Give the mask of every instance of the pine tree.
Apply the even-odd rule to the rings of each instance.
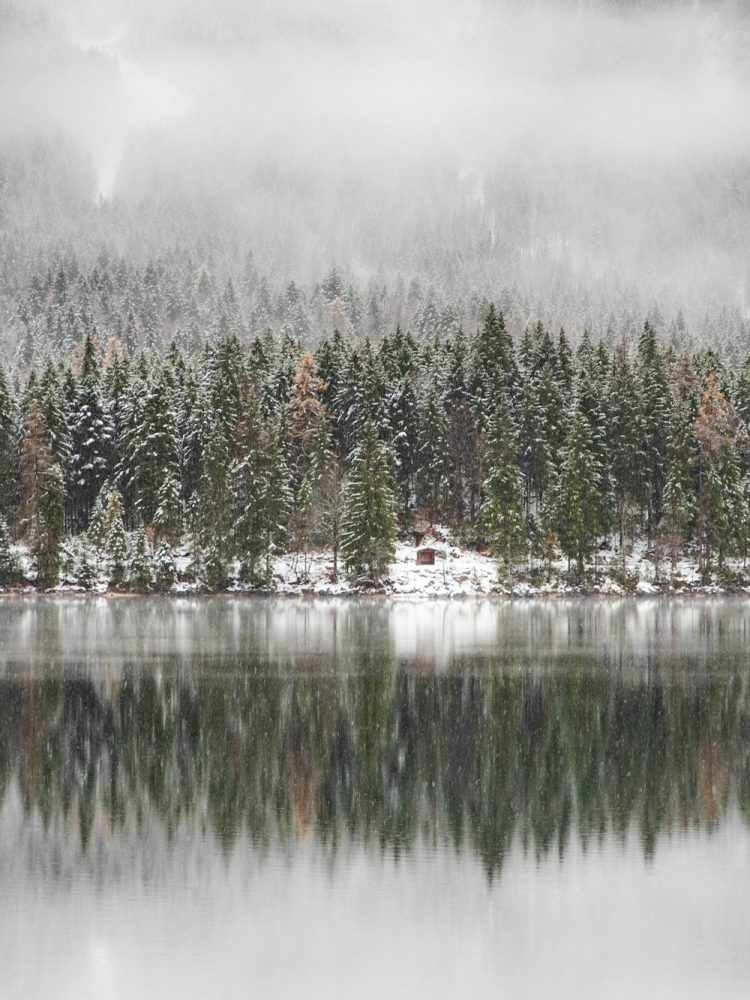
[[[133,553],[130,565],[129,585],[131,589],[137,593],[146,593],[151,589],[153,582],[153,572],[151,554],[144,529],[140,528],[136,533]]]
[[[61,548],[64,529],[65,489],[62,471],[54,459],[41,406],[34,398],[25,419],[23,444],[20,461],[22,522],[36,563],[38,589],[47,589],[57,584],[61,566]]]
[[[347,569],[357,581],[376,582],[382,578],[395,554],[397,500],[391,484],[392,459],[385,445],[380,441],[375,424],[368,420],[363,427],[360,439],[352,455],[350,476],[345,493],[345,512],[342,527],[342,552]]]
[[[202,471],[197,493],[196,521],[206,585],[212,590],[222,589],[228,585],[230,568],[229,564],[235,553],[234,509],[230,475],[231,464],[229,446],[223,421],[220,416],[215,416],[209,429],[202,460]]]
[[[167,469],[157,495],[157,506],[153,516],[153,524],[156,530],[157,538],[164,539],[173,544],[179,541],[181,532],[182,514],[181,491],[179,479],[173,469]]]
[[[0,515],[0,586],[7,587],[20,582],[22,576],[19,560],[10,547],[10,538],[7,523],[4,518]]]
[[[736,522],[742,487],[737,453],[735,448],[740,432],[739,419],[735,410],[720,390],[717,377],[711,373],[707,380],[707,385],[694,426],[694,432],[698,447],[697,525],[699,550],[699,565],[702,581],[706,584],[710,579],[714,552],[718,553],[718,565],[721,570],[725,552],[732,539],[732,528]]]
[[[0,364],[0,516],[14,520],[18,509],[19,487],[19,416],[17,402],[4,369]]]
[[[77,539],[78,543],[73,554],[72,574],[76,584],[86,590],[92,589],[96,578],[96,572],[89,542],[86,536],[82,535]]]
[[[503,313],[496,310],[495,305],[491,304],[473,345],[472,370],[472,387],[480,425],[485,428],[499,399],[504,395],[512,410],[520,379],[512,339],[506,327]]]
[[[157,549],[154,556],[154,581],[156,589],[161,593],[167,593],[174,585],[177,579],[177,570],[172,549],[166,542],[162,542]]]
[[[695,489],[696,444],[693,432],[694,418],[688,403],[683,403],[677,411],[667,453],[667,473],[663,501],[661,528],[666,535],[671,557],[672,572],[674,573],[680,549],[685,543],[696,512]]]
[[[74,396],[67,402],[70,424],[69,428],[71,455],[68,484],[69,522],[73,530],[86,530],[95,500],[108,471],[108,456],[111,446],[111,430],[103,402],[99,380],[99,371],[92,339],[87,337],[84,346],[81,376],[74,388]]]
[[[669,391],[664,360],[658,349],[655,331],[647,321],[639,341],[636,371],[640,393],[640,425],[642,429],[642,446],[645,459],[643,467],[647,486],[647,531],[650,539],[654,527],[660,518],[666,474],[666,457],[672,404]]]
[[[560,476],[554,500],[555,521],[558,538],[562,551],[570,559],[575,559],[579,576],[583,575],[585,560],[602,530],[601,507],[602,473],[595,449],[591,427],[584,411],[579,406],[574,415],[567,443],[563,453]]]
[[[521,476],[518,464],[518,447],[517,436],[505,399],[500,399],[489,425],[488,434],[487,462],[490,472],[484,484],[484,498],[480,518],[485,533],[499,562],[501,576],[506,579],[511,573],[525,546],[526,534],[523,513],[523,499],[521,485]]]
[[[346,482],[346,471],[344,463],[334,451],[330,451],[326,457],[317,495],[319,532],[322,543],[331,547],[333,558],[333,580],[337,581],[339,569],[338,563],[345,512],[344,502]]]
[[[104,550],[108,561],[111,582],[114,587],[120,587],[124,584],[128,549],[127,537],[123,519],[124,511],[122,497],[118,489],[114,488],[109,492],[103,523]]]
[[[144,525],[154,524],[159,510],[160,525],[171,533],[179,532],[180,491],[176,416],[172,398],[172,388],[165,370],[155,377],[133,383],[125,420],[122,463],[118,479],[124,484],[125,495],[131,502],[137,521]]]
[[[95,501],[87,532],[89,538],[96,550],[101,549],[105,543],[106,535],[105,520],[110,489],[109,483],[105,481],[100,490]]]
[[[417,460],[417,501],[419,506],[427,509],[431,523],[435,523],[443,507],[448,484],[447,449],[445,411],[435,383],[431,380],[425,401],[420,413]]]
[[[272,555],[283,550],[293,503],[291,479],[280,444],[278,431],[269,423],[262,424],[255,408],[250,405],[241,426],[242,459],[233,466],[233,493],[235,513],[235,534],[243,578],[253,583],[266,582],[270,576]],[[303,496],[302,501],[308,504],[308,499]]]
[[[294,499],[294,505],[291,522],[292,543],[296,551],[302,552],[304,560],[304,576],[308,571],[307,559],[310,541],[314,531],[313,516],[314,510],[314,498],[323,461],[323,453],[327,445],[329,415],[322,397],[326,387],[324,382],[318,377],[312,355],[305,353],[293,383],[291,399],[287,405],[289,452],[288,462]]]
[[[647,469],[647,457],[641,405],[635,374],[624,349],[620,348],[615,353],[612,366],[609,388],[608,451],[610,456],[617,527],[620,549],[624,544],[628,518],[634,506],[642,507],[648,503],[650,484],[650,475]]]

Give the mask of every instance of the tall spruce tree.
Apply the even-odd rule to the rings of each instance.
[[[524,552],[526,538],[520,470],[518,464],[518,440],[506,400],[502,397],[498,402],[488,430],[487,462],[489,474],[484,484],[484,499],[481,512],[481,523],[499,563],[501,577],[506,578],[511,575],[515,565]]]
[[[6,518],[12,526],[17,517],[19,494],[19,412],[16,398],[4,368],[0,364],[0,515]]]
[[[61,549],[64,531],[65,503],[65,487],[62,472],[54,458],[43,413],[39,401],[34,399],[25,418],[23,442],[20,461],[22,523],[36,566],[38,589],[47,589],[57,584],[61,565]]]
[[[357,581],[374,583],[382,579],[395,555],[395,545],[397,530],[397,499],[392,484],[392,458],[386,445],[380,440],[374,422],[368,420],[362,428],[359,442],[352,453],[350,477],[345,491],[342,530],[342,553],[347,570]]]
[[[713,567],[713,556],[717,555],[719,569],[722,569],[724,555],[733,538],[733,528],[741,519],[739,511],[743,491],[736,446],[740,433],[740,423],[737,413],[719,388],[718,378],[712,373],[708,379],[694,427],[698,448],[697,530],[699,550],[699,566],[702,582],[709,582]]]
[[[696,513],[695,479],[697,458],[695,437],[693,432],[694,416],[690,404],[684,401],[676,411],[667,453],[667,471],[663,502],[661,530],[665,534],[670,553],[672,572],[674,573],[681,548],[686,542]]]
[[[603,528],[601,517],[601,495],[603,476],[588,418],[582,408],[578,407],[575,412],[567,442],[563,454],[560,475],[554,500],[554,518],[560,547],[567,558],[575,560],[579,576],[583,574],[586,560]]]

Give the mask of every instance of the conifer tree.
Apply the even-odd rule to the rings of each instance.
[[[634,508],[647,505],[650,485],[649,474],[646,470],[647,459],[640,400],[635,375],[624,348],[619,348],[615,353],[612,365],[609,388],[608,450],[610,456],[616,516],[616,527],[619,537],[620,549],[624,544],[628,519]]]
[[[650,538],[661,514],[666,472],[666,455],[672,406],[663,357],[659,351],[653,327],[647,321],[639,340],[636,372],[640,393],[640,421],[644,459],[643,467],[647,486],[647,531]]]
[[[224,589],[229,581],[229,564],[235,553],[234,508],[230,476],[230,453],[222,416],[216,415],[210,427],[203,456],[202,470],[196,498],[195,518],[206,585],[212,590]]]
[[[18,470],[19,454],[19,415],[16,399],[4,369],[0,364],[0,515],[12,521],[17,517],[19,491]]]
[[[472,370],[472,387],[480,425],[486,427],[496,403],[504,393],[512,410],[519,383],[518,368],[512,338],[506,327],[503,313],[497,311],[493,302],[489,308],[484,321],[475,339],[473,347]]]
[[[154,583],[157,590],[161,593],[167,593],[173,586],[177,579],[177,570],[172,549],[166,542],[162,542],[157,549],[154,555]]]
[[[279,432],[270,422],[262,423],[254,406],[249,406],[241,426],[242,458],[232,466],[232,488],[235,513],[235,538],[241,562],[241,573],[244,579],[254,583],[266,582],[270,577],[272,556],[284,549],[293,502],[291,479],[281,447]],[[303,502],[307,504],[309,498],[303,497]]]
[[[170,531],[179,530],[179,476],[176,416],[172,400],[172,390],[166,372],[162,371],[154,379],[134,382],[127,412],[123,442],[123,461],[119,479],[124,483],[126,495],[130,498],[137,520],[144,525],[154,524],[157,512],[161,506],[160,523]]]
[[[362,429],[360,439],[352,454],[350,475],[345,494],[342,530],[342,552],[347,569],[357,581],[376,582],[382,578],[395,554],[397,500],[391,482],[392,459],[387,448],[379,438],[375,424],[368,420]]]
[[[84,345],[81,375],[74,387],[74,395],[68,404],[71,459],[68,482],[69,521],[74,530],[83,530],[87,527],[96,497],[107,474],[108,455],[111,444],[111,434],[107,416],[103,403],[99,379],[99,370],[92,338],[87,336]]]
[[[137,593],[146,593],[151,589],[153,582],[153,572],[151,555],[144,528],[140,528],[136,532],[132,558],[130,565],[129,586]]]
[[[517,436],[505,399],[500,399],[489,425],[487,455],[489,474],[484,484],[484,499],[481,512],[481,523],[499,563],[501,577],[508,578],[525,547],[526,534],[523,513],[523,502],[520,471],[517,460],[518,456]]]
[[[579,406],[574,415],[567,443],[563,453],[560,476],[554,501],[555,521],[559,543],[564,554],[570,559],[575,559],[579,576],[583,575],[585,560],[602,530],[601,506],[602,473],[594,445],[592,432],[586,413]]]
[[[96,577],[96,573],[90,546],[88,540],[85,535],[79,536],[78,543],[73,555],[73,560],[72,573],[76,584],[85,590],[89,590],[93,587]]]
[[[109,493],[103,523],[104,550],[108,561],[111,582],[114,587],[120,587],[124,584],[128,549],[128,543],[124,523],[124,509],[121,494],[117,488],[113,488]]]
[[[344,463],[335,451],[330,451],[326,456],[320,480],[317,498],[319,534],[323,544],[330,546],[333,557],[333,579],[337,581],[339,569],[338,561],[345,510],[344,502],[346,481],[346,471]]]
[[[10,547],[10,536],[6,520],[0,515],[0,586],[7,587],[21,581],[21,567],[17,557]]]
[[[417,496],[419,506],[427,509],[431,523],[435,523],[443,507],[448,483],[447,450],[445,412],[436,384],[431,380],[425,401],[420,413],[417,462]]]
[[[109,482],[105,481],[100,490],[95,501],[87,532],[89,539],[97,550],[101,549],[104,545],[106,537],[105,519],[110,488]]]
[[[738,506],[741,494],[741,480],[735,447],[740,433],[740,425],[736,411],[720,390],[717,376],[710,374],[694,426],[694,432],[698,447],[697,530],[699,550],[699,567],[704,584],[710,581],[714,552],[718,553],[718,564],[721,569],[726,548],[732,537],[732,529],[738,518]]]
[[[688,403],[684,403],[677,409],[667,454],[667,473],[664,493],[661,529],[665,533],[669,547],[673,574],[675,569],[680,549],[685,543],[696,511],[695,490],[696,445],[693,429],[694,418]]]
[[[156,530],[157,538],[166,540],[172,544],[177,543],[180,538],[182,519],[182,508],[180,483],[174,469],[168,468],[163,479],[157,495],[157,506],[153,516],[153,524]]]
[[[46,589],[56,585],[61,567],[61,548],[64,529],[65,499],[65,489],[62,471],[54,459],[40,403],[34,398],[25,419],[23,442],[20,461],[22,523],[36,563],[38,589]]]

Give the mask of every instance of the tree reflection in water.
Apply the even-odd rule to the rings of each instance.
[[[84,603],[55,608],[52,602],[1,608],[4,640],[0,686],[0,793],[4,801],[17,788],[26,825],[40,821],[43,831],[61,825],[76,834],[81,853],[128,826],[145,841],[158,825],[170,838],[182,823],[200,823],[230,852],[239,837],[263,849],[313,837],[332,856],[348,843],[363,843],[398,855],[417,846],[448,845],[480,855],[489,877],[496,877],[514,840],[538,856],[565,851],[572,837],[583,843],[636,830],[649,857],[663,834],[692,827],[715,828],[732,807],[750,820],[750,711],[742,605],[689,607],[678,629],[673,612],[654,610],[642,634],[629,619],[595,606],[491,607],[486,620],[451,643],[456,630],[415,620],[406,637],[393,636],[393,609],[360,605],[325,607],[322,623],[308,618],[303,628],[280,627],[272,616],[303,613],[280,602],[222,602],[193,609],[187,636],[177,628],[166,603],[150,619],[141,603],[106,604],[97,623]],[[71,635],[77,627],[79,643],[98,635],[97,657],[86,662]],[[430,641],[415,643],[421,627]],[[33,615],[32,629],[17,617]]]

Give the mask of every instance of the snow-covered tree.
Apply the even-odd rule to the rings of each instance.
[[[518,443],[516,431],[505,399],[499,398],[488,429],[487,461],[489,474],[484,484],[484,499],[480,516],[484,531],[499,562],[501,577],[507,577],[524,551],[526,540],[520,470],[518,464]]]
[[[369,420],[363,427],[359,441],[352,454],[350,475],[344,496],[344,516],[342,526],[341,548],[346,568],[355,579],[375,583],[383,577],[395,555],[395,545],[397,530],[397,500],[392,484],[392,458],[386,446],[379,438],[375,424]]]
[[[124,584],[128,552],[128,541],[123,519],[124,509],[121,494],[117,488],[113,488],[109,493],[103,523],[104,550],[107,560],[111,583],[115,587],[120,587]]]

